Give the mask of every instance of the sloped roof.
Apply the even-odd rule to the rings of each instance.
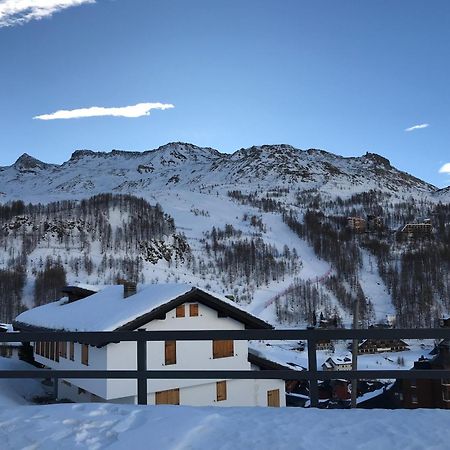
[[[98,292],[76,301],[69,303],[67,297],[51,303],[31,309],[19,315],[14,322],[14,328],[24,330],[39,330],[92,331],[111,331],[134,330],[155,319],[161,318],[169,311],[186,302],[198,302],[218,311],[222,315],[230,317],[245,324],[246,328],[272,328],[271,325],[252,315],[235,303],[223,297],[187,284],[155,284],[141,286],[136,294],[124,299],[122,285],[109,286]]]

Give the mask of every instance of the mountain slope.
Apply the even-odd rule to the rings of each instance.
[[[150,282],[187,282],[231,296],[244,303],[256,314],[273,323],[294,324],[312,324],[320,316],[335,323],[350,323],[354,299],[365,299],[361,317],[368,324],[396,315],[402,324],[419,326],[431,323],[450,309],[447,253],[450,239],[450,208],[447,204],[450,191],[442,190],[396,169],[383,157],[369,153],[361,157],[346,158],[320,150],[299,150],[287,145],[276,145],[253,147],[228,154],[183,143],[171,143],[152,151],[140,152],[78,150],[62,165],[46,164],[25,154],[14,165],[0,168],[0,234],[0,288],[12,294],[0,302],[0,315],[7,321],[22,307],[44,302],[56,297],[58,283],[105,284],[121,279]],[[434,225],[432,239],[406,242],[397,231],[406,223],[431,217]],[[384,226],[383,231],[364,235],[353,233],[347,228],[347,216],[381,216]],[[161,233],[145,231],[152,209],[158,210]],[[106,205],[92,196],[110,192]],[[427,284],[418,275],[412,278],[405,271],[423,271]],[[26,206],[19,201],[58,204]],[[98,205],[98,211],[91,207],[86,214],[86,205]]]

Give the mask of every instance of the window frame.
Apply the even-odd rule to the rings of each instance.
[[[164,349],[165,365],[173,365],[177,364],[177,345],[176,340],[167,340],[169,341],[164,341]]]
[[[191,303],[193,304],[189,304],[189,316],[192,317],[198,317],[199,315],[199,304],[197,303]]]
[[[226,380],[222,380],[224,381],[220,381],[216,382],[216,401],[218,402],[227,400],[227,384]]]
[[[89,344],[81,344],[81,364],[88,366],[89,366]]]
[[[212,349],[213,359],[217,359],[229,357],[235,357],[234,346],[234,340],[212,340]]]
[[[176,318],[182,318],[186,317],[186,315],[185,304],[180,304],[182,305],[178,305],[175,310],[175,314]]]

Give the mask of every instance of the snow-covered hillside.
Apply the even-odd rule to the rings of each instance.
[[[412,295],[406,286],[400,292],[391,271],[401,271],[403,255],[418,253],[415,244],[399,243],[392,233],[407,221],[416,221],[432,215],[438,224],[433,253],[445,259],[445,243],[439,244],[447,235],[449,189],[442,190],[396,169],[383,157],[369,153],[361,157],[346,158],[320,150],[299,150],[287,145],[253,147],[230,154],[182,143],[172,143],[147,152],[127,152],[114,150],[108,153],[78,150],[62,165],[46,164],[24,153],[12,166],[0,168],[0,200],[3,204],[1,215],[0,283],[12,298],[0,302],[3,320],[11,320],[20,307],[10,307],[19,300],[28,307],[56,297],[58,282],[104,284],[121,278],[144,282],[187,282],[233,297],[270,322],[296,326],[310,323],[321,314],[327,319],[348,324],[351,319],[351,304],[356,297],[364,298],[363,318],[366,323],[381,321],[401,310],[409,321],[424,294],[420,290],[406,309],[398,298]],[[439,259],[425,264],[440,274],[433,273],[437,290],[419,314],[419,324],[425,324],[449,310],[450,299],[444,296],[450,282],[445,280],[445,264]],[[386,227],[384,235],[352,236],[345,229],[347,215],[381,214]],[[102,193],[111,193],[117,196],[114,204],[95,208],[88,214],[82,206],[67,201],[85,200]],[[156,228],[151,215],[142,214],[128,205],[140,202],[127,196],[143,197],[147,203],[142,210],[158,209],[162,222]],[[53,294],[38,288],[57,275]],[[48,208],[11,203],[16,200],[37,204],[53,202]],[[389,246],[388,254],[378,246]]]

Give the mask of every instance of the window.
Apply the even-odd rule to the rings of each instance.
[[[179,318],[185,317],[185,306],[184,304],[176,307],[176,317]]]
[[[55,350],[56,342],[50,342],[50,352],[49,356],[51,360],[55,360]]]
[[[280,407],[280,393],[279,389],[274,389],[276,390],[271,390],[267,391],[267,405],[270,407]]]
[[[445,402],[450,402],[450,389],[448,387],[444,387],[442,393],[442,397]]]
[[[227,386],[226,381],[221,381],[216,383],[216,400],[219,401],[223,401],[227,399]]]
[[[59,353],[60,357],[65,358],[67,358],[67,342],[60,342],[59,345]]]
[[[418,402],[418,398],[416,394],[412,394],[411,397],[411,403],[413,404],[417,404]]]
[[[70,360],[73,361],[74,361],[74,342],[70,342],[69,348],[70,354]]]
[[[416,379],[412,379],[411,378],[410,383],[411,388],[415,388],[417,387],[417,383],[416,385],[417,382]]]
[[[214,340],[213,343],[213,357],[214,359],[226,357],[230,357],[234,356],[234,341],[232,340]]]
[[[180,403],[179,389],[177,388],[175,389],[168,390],[157,392],[155,394],[155,404],[158,405],[164,404],[179,405]]]
[[[165,364],[168,365],[176,364],[176,341],[165,341]]]
[[[191,317],[195,317],[199,315],[198,310],[198,304],[190,304],[189,307],[189,314]]]
[[[87,344],[82,344],[81,351],[81,360],[82,364],[87,365],[89,365],[89,345]]]

